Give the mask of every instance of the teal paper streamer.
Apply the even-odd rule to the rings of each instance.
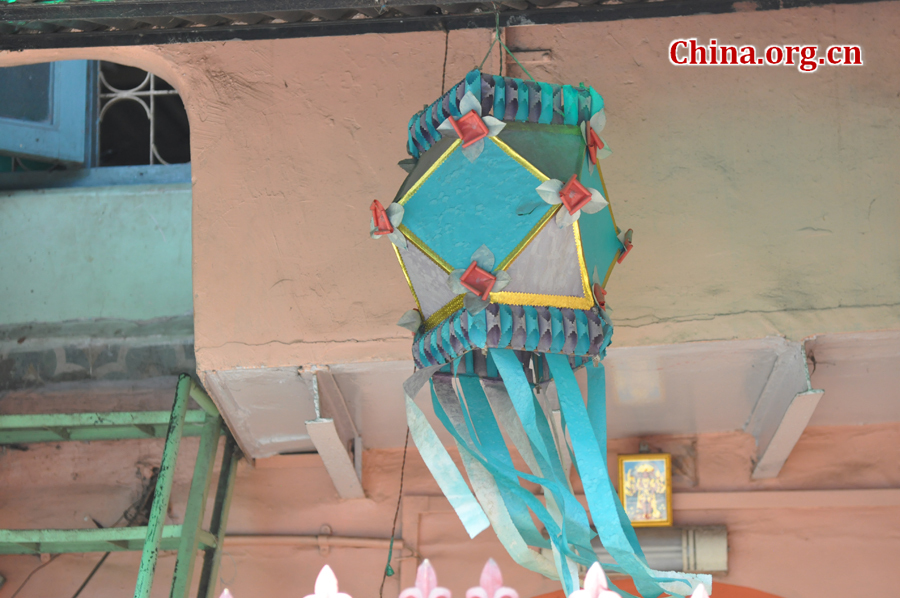
[[[521,364],[513,351],[506,349],[490,349],[491,353],[497,366],[511,401],[533,449],[533,453],[546,480],[566,480],[555,446],[550,428],[542,409],[535,399]],[[564,513],[577,513],[583,510],[572,495],[567,481],[558,482],[553,481],[552,485],[545,484],[553,493]],[[586,518],[578,521],[569,529],[565,535],[573,534],[572,543],[589,546],[590,540]],[[588,564],[596,560],[595,555]]]
[[[598,444],[602,449],[607,446],[606,387],[605,369],[602,363],[595,365],[589,363],[586,367],[588,379],[588,398],[586,407],[589,421],[596,437]],[[615,500],[615,505],[620,524],[635,554],[646,560],[631,523],[620,500]],[[608,470],[606,450],[600,450],[603,458],[603,466]],[[610,479],[611,490],[615,493],[615,489]]]
[[[546,83],[540,82],[538,83],[541,93],[541,111],[538,122],[544,124],[551,124],[553,116],[553,85]]]
[[[552,340],[549,352],[553,353],[557,353],[561,352],[565,343],[565,337],[562,322],[562,315],[559,309],[555,307],[549,307],[551,327]]]
[[[513,462],[505,441],[491,409],[479,379],[468,377],[460,377],[459,382],[474,430],[483,448],[484,455],[489,459],[513,468]],[[550,548],[550,542],[545,540],[535,526],[527,507],[508,491],[501,488],[500,492],[512,520],[526,542],[532,546]]]
[[[563,108],[564,118],[563,123],[569,125],[578,125],[578,92],[570,85],[563,85]]]
[[[486,362],[487,378],[497,378],[499,374],[495,364],[492,357],[489,352],[486,358]]]
[[[493,115],[499,120],[503,120],[505,116],[506,93],[505,92],[505,81],[503,77],[493,76],[494,84],[494,98]]]
[[[421,411],[410,397],[406,397],[407,415],[410,431],[419,452],[441,489],[460,519],[471,539],[490,526],[490,522],[473,495],[459,471]]]
[[[500,495],[500,489],[488,470],[465,450],[460,447],[460,456],[478,498],[482,503],[498,538],[515,562],[524,567],[552,579],[558,579],[557,572],[552,563],[541,553],[530,549],[514,523]]]
[[[404,383],[407,417],[410,433],[423,459],[464,526],[468,534],[473,538],[482,531],[490,526],[490,522],[438,437],[413,399],[424,384],[437,370],[439,366],[433,366],[418,371]]]
[[[678,597],[691,592],[693,584],[687,579],[693,576],[684,576],[680,582],[671,572],[662,573],[651,570],[642,555],[636,553],[624,530],[615,505],[618,501],[609,478],[607,468],[595,465],[605,463],[605,458],[591,425],[589,416],[573,373],[565,356],[549,354],[546,357],[556,384],[561,408],[565,414],[576,460],[593,520],[604,546],[614,559],[633,579],[640,594],[648,597],[657,596],[665,591]]]
[[[558,526],[544,505],[532,494],[520,486],[518,482],[518,477],[537,483],[545,483],[545,481],[530,475],[487,461],[473,443],[472,439],[466,439],[456,427],[433,391],[432,396],[434,410],[439,419],[457,442],[461,449],[467,451],[469,455],[476,459],[478,463],[490,472],[498,486],[506,486],[509,490],[517,495],[528,505],[538,518],[544,524],[554,543],[560,551],[571,553],[566,544],[564,532]],[[564,572],[563,586],[570,592],[574,587],[572,580],[568,578],[568,574]]]

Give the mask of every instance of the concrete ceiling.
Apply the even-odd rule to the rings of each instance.
[[[779,357],[790,344],[782,338],[771,337],[762,339],[695,343],[641,347],[610,348],[606,359],[609,431],[612,438],[662,434],[693,434],[744,430]],[[826,391],[810,420],[810,426],[855,425],[900,421],[900,331],[824,335],[807,340],[812,386]],[[208,373],[205,380],[218,398],[233,430],[249,455],[259,458],[282,452],[301,452],[315,450],[305,431],[305,422],[316,418],[315,395],[296,367],[284,368],[235,369]],[[414,372],[411,360],[329,366],[367,449],[402,447],[406,428],[401,383]],[[425,391],[416,400],[430,417],[430,398]],[[439,421],[431,422],[440,431]],[[584,385],[583,371],[578,378]]]

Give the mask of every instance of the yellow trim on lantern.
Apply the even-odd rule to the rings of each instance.
[[[553,206],[532,229],[524,239],[496,266],[495,270],[502,270],[512,263],[543,227],[555,214],[560,206]],[[406,226],[401,223],[398,228],[415,246],[428,256],[431,260],[448,273],[452,272],[454,268],[444,260],[419,238]],[[417,181],[398,202],[403,205],[411,199],[430,175],[446,161],[450,154],[461,146],[461,140],[456,140],[450,147]],[[509,146],[495,137],[489,137],[488,139],[494,143],[505,153],[524,168],[540,182],[544,182],[550,179]]]
[[[594,166],[597,168],[599,177],[603,188],[603,195],[607,202],[607,209],[608,209],[614,226],[617,231],[618,229],[612,209],[610,200],[602,173],[598,163]]]
[[[603,176],[598,162],[595,166],[597,168],[599,177],[603,188],[603,195],[607,202],[607,209],[609,211],[612,222],[617,235],[620,229],[616,223],[614,215]],[[615,266],[618,262],[619,257],[624,253],[624,249],[619,249],[616,254],[615,260],[611,263],[601,286],[605,288],[605,287]]]
[[[497,266],[494,270],[503,270],[507,269],[532,241],[548,222],[552,218],[553,218],[560,209],[561,205],[551,206],[551,208],[538,222],[525,237]]]
[[[549,295],[501,291],[490,295],[492,302],[510,305],[548,306],[585,310],[593,308],[594,303],[589,276],[584,258],[579,224],[577,221],[572,224],[584,296],[580,297]]]
[[[426,331],[430,331],[455,312],[463,308],[465,295],[457,295],[449,302],[426,319],[424,325]]]
[[[453,269],[451,265],[441,258],[408,228],[405,225],[401,224],[397,227],[404,235],[414,245],[427,256],[437,265],[446,272],[449,273],[453,271]]]
[[[584,310],[591,309],[595,303],[591,289],[591,284],[584,257],[579,225],[577,221],[572,225],[583,289],[583,297],[564,296],[502,291],[490,294],[491,302],[510,305],[549,306]],[[547,212],[520,243],[496,266],[495,270],[506,270],[519,256],[543,228],[558,212],[562,205],[555,205]],[[430,331],[454,313],[464,307],[464,295],[457,295],[425,320],[424,325],[426,331]],[[407,227],[401,223],[398,228],[411,243],[448,274],[455,269],[439,256]],[[456,140],[448,149],[419,179],[398,202],[403,205],[418,191],[424,182],[461,144],[461,140]],[[489,139],[542,183],[550,179],[509,146],[495,137]],[[421,306],[415,292],[399,251],[395,246],[396,252],[408,284],[421,311]],[[606,189],[602,174],[597,166],[605,197]],[[615,264],[615,260],[606,275],[605,285]],[[612,218],[612,209],[608,207]]]
[[[422,308],[419,300],[415,291],[408,272],[406,268],[398,247],[392,243],[391,244],[400,264],[402,271],[407,282],[420,313],[422,312]]]
[[[439,168],[455,149],[461,145],[461,140],[457,139],[439,159],[430,167],[425,172],[398,202],[403,205],[413,196],[437,168]]]
[[[493,142],[503,151],[539,180],[543,183],[550,179],[524,158],[509,146],[502,141],[495,137],[488,137]]]

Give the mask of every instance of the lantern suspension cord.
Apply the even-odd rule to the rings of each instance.
[[[502,49],[506,51],[506,52],[532,81],[536,83],[535,79],[530,73],[518,60],[501,38],[499,22],[499,11],[495,10],[495,34],[491,44],[484,58],[478,68],[480,72],[483,66],[490,55],[491,55],[494,45],[499,42]],[[502,76],[502,59],[500,67]]]

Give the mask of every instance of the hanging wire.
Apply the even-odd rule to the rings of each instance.
[[[398,499],[392,526],[387,562],[379,591],[379,598],[383,598],[383,593],[386,577],[395,575],[391,564],[394,540],[398,518],[401,506],[405,468],[408,450],[408,445],[410,434],[409,426],[407,427],[400,477],[400,485],[398,493]]]

